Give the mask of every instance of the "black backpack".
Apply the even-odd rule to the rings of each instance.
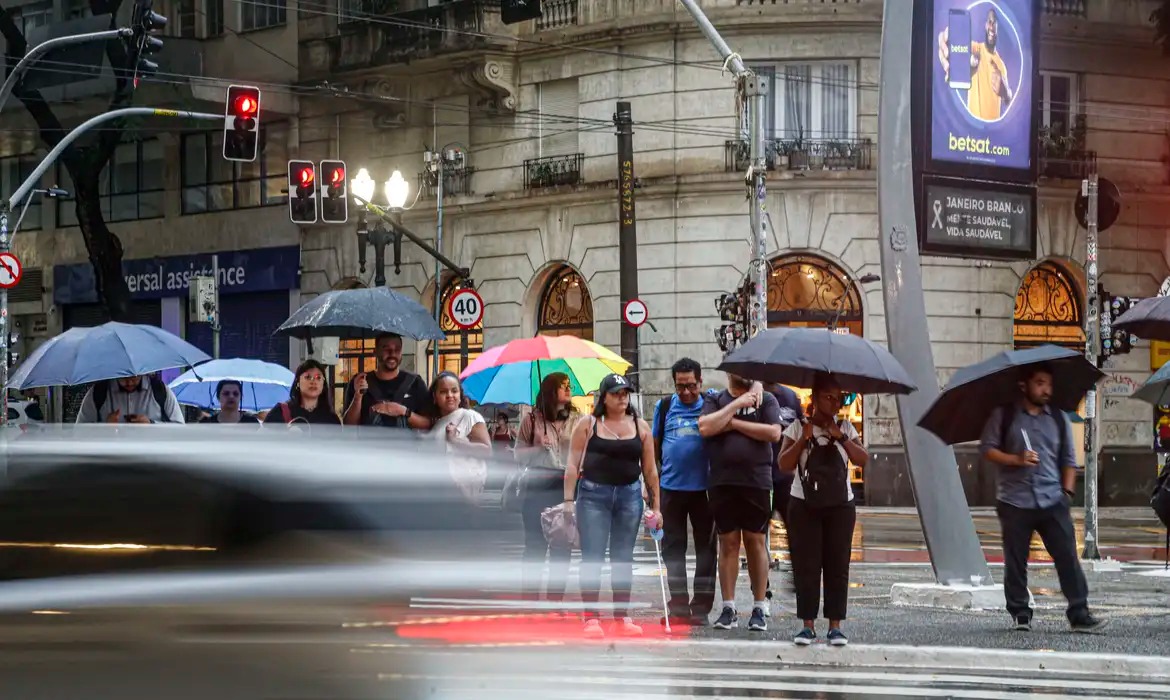
[[[836,442],[830,439],[827,444],[821,444],[821,438],[813,438],[809,444],[805,464],[799,471],[805,502],[809,507],[819,508],[839,506],[848,502],[849,484],[849,474],[847,465]]]
[[[158,378],[150,377],[148,382],[152,396],[160,411],[161,418],[160,422],[166,423],[171,422],[166,409],[167,397],[167,388]],[[109,390],[109,381],[104,381],[93,384],[93,399],[95,408],[99,415],[108,398]]]
[[[1168,463],[1158,476],[1150,500],[1151,506],[1155,513],[1166,528],[1166,568],[1170,568],[1170,463]]]

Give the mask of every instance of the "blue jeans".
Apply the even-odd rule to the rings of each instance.
[[[580,585],[583,600],[589,614],[596,617],[600,591],[601,568],[608,547],[615,620],[627,616],[632,584],[633,553],[644,510],[640,480],[624,486],[603,485],[583,478],[579,483],[576,509],[582,554]]]

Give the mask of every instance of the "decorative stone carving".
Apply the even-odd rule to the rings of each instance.
[[[513,113],[517,110],[518,88],[516,84],[516,66],[514,61],[509,57],[489,55],[465,66],[458,73],[461,82],[472,90],[477,107],[491,112],[502,112]]]

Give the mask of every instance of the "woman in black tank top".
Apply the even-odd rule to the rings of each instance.
[[[592,418],[579,421],[573,433],[565,479],[566,509],[575,509],[581,541],[582,557],[580,581],[583,602],[587,605],[585,636],[602,637],[605,633],[598,618],[601,567],[608,548],[613,594],[614,632],[627,636],[640,636],[643,630],[631,620],[628,610],[632,580],[633,551],[646,506],[652,511],[653,526],[660,529],[659,490],[653,441],[649,426],[637,416],[630,402],[630,386],[622,375],[610,374],[602,381]],[[648,503],[643,501],[643,479]]]

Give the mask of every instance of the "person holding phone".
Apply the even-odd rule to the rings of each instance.
[[[95,383],[84,396],[76,420],[76,424],[93,423],[133,423],[142,424],[165,423],[186,423],[182,409],[174,394],[159,378],[151,376],[131,376]]]
[[[938,37],[938,56],[944,71],[944,77],[952,87],[959,87],[953,80],[961,84],[966,76],[963,66],[969,65],[971,71],[967,99],[968,112],[982,121],[999,120],[1014,96],[1010,86],[1006,64],[997,49],[998,39],[998,15],[995,9],[989,9],[984,23],[985,37],[983,42],[970,41],[970,53],[966,61],[951,49],[956,43],[950,41],[951,26],[945,27]],[[956,16],[951,22],[958,21]]]
[[[1078,558],[1071,507],[1076,481],[1076,459],[1069,420],[1063,412],[1050,405],[1053,391],[1053,371],[1048,365],[1038,364],[1025,367],[1020,376],[1018,401],[993,410],[981,435],[981,452],[986,459],[998,466],[996,510],[1001,526],[1005,568],[1004,587],[1007,611],[1013,617],[1013,630],[1030,632],[1033,613],[1027,583],[1027,563],[1032,536],[1038,532],[1055,565],[1062,592],[1068,601],[1067,616],[1073,632],[1096,633],[1107,623],[1092,615],[1088,606],[1088,586]]]

